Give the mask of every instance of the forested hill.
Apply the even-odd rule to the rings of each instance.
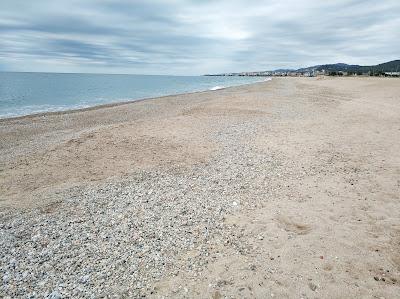
[[[344,63],[330,64],[320,65],[304,68],[299,69],[295,71],[302,72],[311,71],[315,70],[320,71],[324,70],[330,72],[347,72],[362,73],[375,72],[373,73],[382,72],[400,72],[400,60],[396,60],[372,66],[350,65]]]

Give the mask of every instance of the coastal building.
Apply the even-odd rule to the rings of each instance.
[[[386,72],[384,73],[386,77],[387,76],[400,77],[400,72]]]

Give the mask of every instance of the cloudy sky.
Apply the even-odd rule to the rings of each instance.
[[[400,0],[268,0],[264,1],[236,0],[161,0],[155,1],[147,0],[38,0],[34,1],[20,0],[0,0],[0,71],[30,71],[165,74],[197,74],[298,67],[327,63],[375,64],[400,58]]]

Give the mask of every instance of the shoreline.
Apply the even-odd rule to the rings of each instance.
[[[285,80],[291,78],[297,78],[295,77],[269,77],[268,76],[269,80],[264,80],[259,82],[247,83],[239,85],[232,86],[219,88],[215,90],[210,89],[201,91],[188,92],[168,95],[153,97],[137,99],[132,99],[125,101],[121,101],[95,105],[93,106],[82,108],[76,108],[64,110],[54,111],[48,111],[40,112],[24,115],[7,117],[3,118],[0,117],[0,123],[10,121],[28,119],[38,117],[44,117],[52,115],[63,115],[95,110],[106,108],[110,108],[116,106],[120,106],[132,104],[138,102],[148,101],[172,97],[206,93],[209,92],[216,92],[222,90],[224,90],[241,87],[242,86],[262,84],[263,83],[272,81],[275,79],[281,79]],[[364,76],[356,76],[352,77],[336,77],[339,79],[352,80],[356,80],[369,79],[373,78],[376,80],[382,79],[383,80],[391,80],[397,78],[389,78]],[[319,77],[302,77],[307,80],[314,78],[323,78],[324,80],[335,79],[335,77],[325,76]]]
[[[48,115],[59,115],[71,113],[75,113],[81,111],[87,111],[104,108],[123,105],[127,104],[131,104],[135,102],[139,102],[143,101],[160,99],[169,97],[174,96],[179,96],[195,94],[200,94],[206,92],[212,92],[243,86],[267,82],[272,80],[272,77],[271,80],[265,80],[257,82],[247,83],[232,86],[224,87],[219,88],[214,90],[210,89],[199,91],[180,93],[161,96],[144,98],[134,99],[130,99],[126,101],[119,101],[102,104],[81,108],[75,108],[63,110],[38,112],[30,114],[23,115],[17,116],[4,117],[0,117],[0,122],[8,120],[16,120],[33,117],[42,117]]]

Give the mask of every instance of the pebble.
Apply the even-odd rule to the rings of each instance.
[[[121,290],[121,297],[148,297],[155,282],[173,276],[190,273],[193,278],[197,276],[216,258],[213,249],[223,244],[240,256],[253,252],[253,246],[241,241],[243,234],[235,225],[228,226],[223,224],[227,216],[237,211],[237,206],[246,209],[254,209],[255,203],[263,201],[277,190],[272,184],[280,176],[292,169],[284,160],[277,164],[278,154],[273,152],[275,159],[257,152],[244,141],[242,137],[257,133],[258,123],[253,120],[239,125],[225,128],[214,138],[217,143],[227,144],[223,151],[210,160],[185,168],[172,165],[170,169],[158,169],[137,171],[122,179],[75,187],[61,191],[57,194],[65,199],[50,213],[44,213],[42,209],[2,211],[0,215],[0,253],[0,273],[2,277],[2,287],[0,291],[4,297],[61,298],[100,297],[111,289]],[[194,258],[182,259],[183,254],[194,250],[198,253]],[[254,191],[252,197],[244,197],[243,192]],[[266,190],[261,188],[267,180],[271,186]],[[263,241],[263,236],[259,234],[258,239]],[[26,290],[32,290],[31,296]]]
[[[47,298],[50,299],[60,299],[62,298],[61,294],[57,291],[53,291],[53,292],[49,294]]]

